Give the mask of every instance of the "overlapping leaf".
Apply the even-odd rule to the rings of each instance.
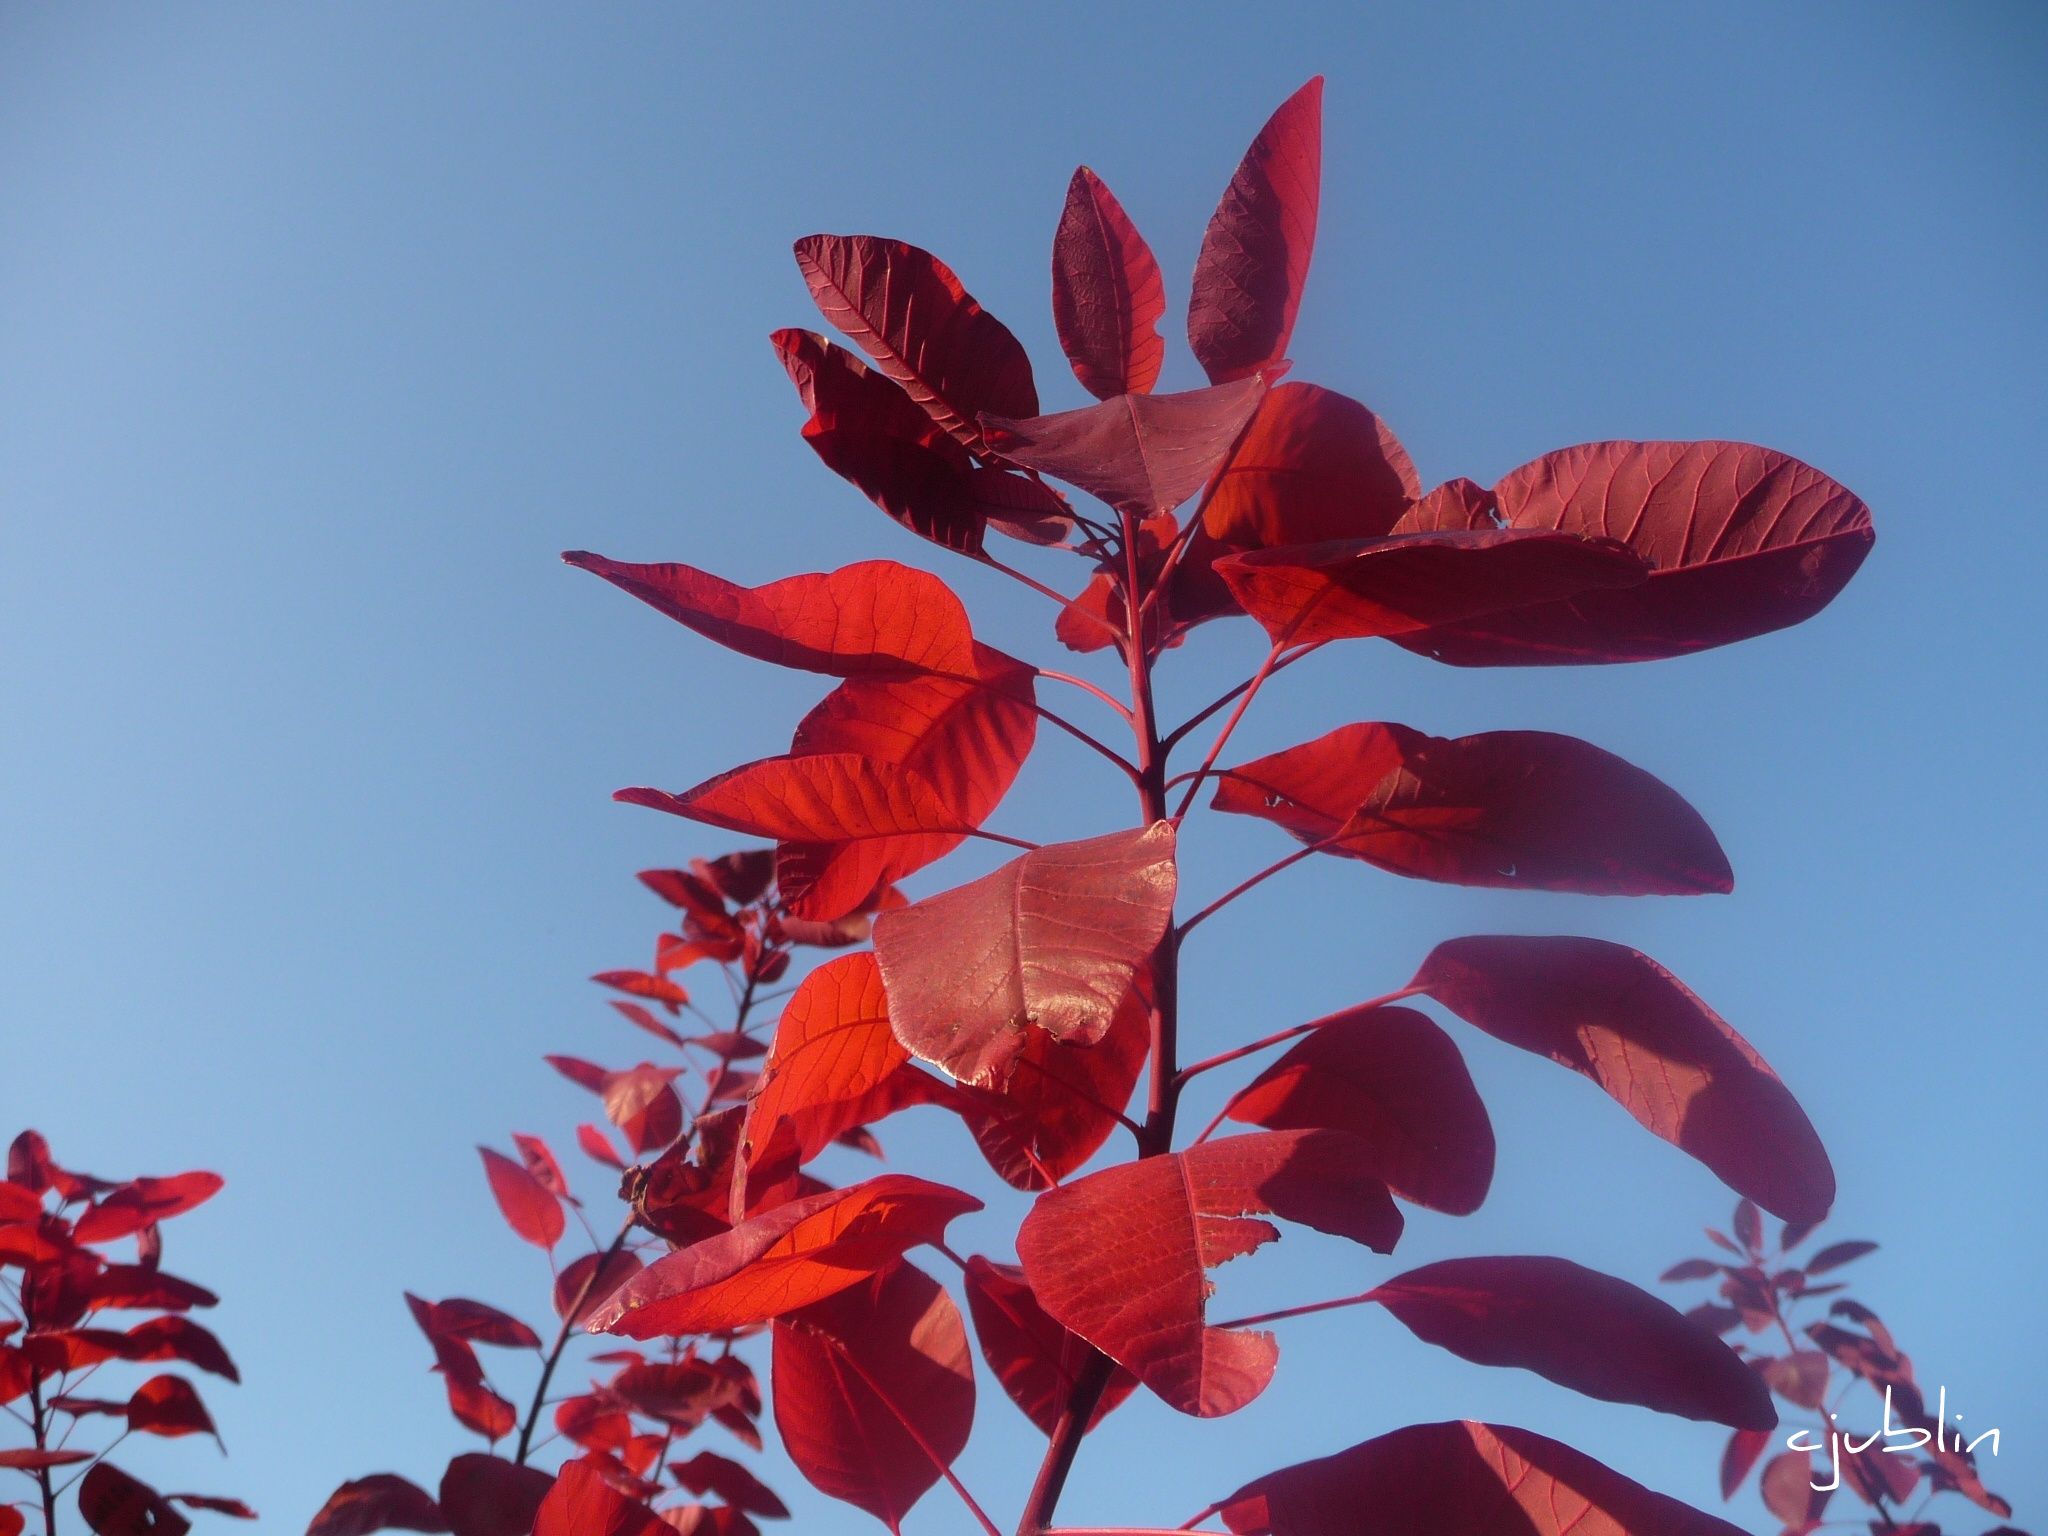
[[[340,1485],[316,1514],[306,1530],[306,1536],[366,1536],[381,1530],[402,1530],[432,1533],[447,1532],[451,1528],[436,1501],[421,1488],[396,1474],[378,1473]]]
[[[1017,1247],[1029,1285],[1048,1315],[1130,1370],[1169,1404],[1185,1413],[1211,1417],[1235,1411],[1257,1396],[1271,1379],[1279,1350],[1269,1334],[1210,1328],[1204,1322],[1208,1270],[1278,1237],[1278,1230],[1252,1213],[1269,1213],[1391,1252],[1403,1223],[1384,1185],[1372,1174],[1370,1150],[1345,1134],[1329,1131],[1267,1131],[1198,1144],[1182,1152],[1115,1166],[1041,1194],[1020,1230]]]
[[[1439,1027],[1414,1009],[1381,1006],[1349,1010],[1325,1020],[1230,1101],[1230,1119],[1275,1130],[1326,1129],[1347,1132],[1369,1150],[1373,1173],[1400,1197],[1453,1214],[1468,1214],[1482,1203],[1494,1172],[1495,1142],[1489,1118],[1455,1045]]]
[[[1413,982],[1460,1016],[1496,1037],[1569,1067],[1596,1082],[1647,1128],[1701,1160],[1735,1190],[1788,1221],[1819,1221],[1835,1195],[1834,1172],[1809,1120],[1777,1076],[1750,1045],[1669,972],[1632,948],[1587,938],[1490,936],[1455,939],[1436,947]]]
[[[1362,1511],[1370,1511],[1374,1527],[1405,1536],[1742,1536],[1736,1527],[1643,1487],[1582,1453],[1524,1429],[1465,1421],[1408,1426],[1325,1458],[1303,1462],[1254,1480],[1221,1504],[1222,1519],[1237,1536],[1356,1536]]]
[[[947,1291],[914,1266],[899,1263],[832,1297],[776,1321],[773,1342],[773,1398],[776,1423],[788,1455],[815,1488],[870,1512],[892,1531],[964,1448],[971,1428],[974,1404],[973,1371],[963,1322]]]
[[[1381,419],[1361,402],[1332,390],[1302,381],[1276,385],[1265,397],[1200,508],[1204,532],[1226,550],[1248,550],[1385,536],[1422,492],[1419,478],[1404,447]]]
[[[1165,824],[1037,849],[978,880],[879,917],[875,927],[875,950],[888,988],[896,1037],[914,1054],[977,1086],[1001,1086],[1029,1044],[1029,1031],[1041,1030],[1063,1041],[1089,1045],[1102,1037],[1168,927],[1175,893],[1174,828]]]
[[[1069,1402],[1084,1365],[1096,1353],[1090,1345],[1049,1316],[1039,1304],[1019,1266],[994,1263],[979,1255],[969,1258],[965,1274],[966,1295],[981,1353],[1009,1397],[1044,1434],[1052,1435]],[[1090,1429],[1129,1397],[1140,1383],[1119,1366],[1098,1398],[1089,1422]]]
[[[1711,829],[1678,794],[1647,773],[1582,740],[1546,732],[1504,730],[1446,740],[1391,723],[1362,723],[1228,770],[1216,786],[1215,809],[1272,820],[1306,842],[1405,876],[1467,885],[1633,895],[1726,892],[1733,876]]]
[[[1490,509],[1506,529],[1559,531],[1620,540],[1653,568],[1642,584],[1494,614],[1402,640],[1417,651],[1457,665],[1528,665],[1649,660],[1694,652],[1803,622],[1829,603],[1866,557],[1874,538],[1868,506],[1835,481],[1795,458],[1751,444],[1708,442],[1599,442],[1549,453],[1502,478]]]
[[[1282,104],[1255,139],[1226,190],[1206,232],[1193,274],[1188,329],[1191,348],[1212,382],[1221,383],[1246,376],[1284,357],[1302,296],[1314,245],[1320,191],[1322,78],[1316,76]]]
[[[897,1261],[909,1248],[938,1238],[953,1218],[981,1207],[981,1202],[957,1190],[907,1175],[885,1175],[839,1190],[829,1190],[790,1201],[705,1240],[663,1256],[622,1285],[590,1318],[589,1329],[643,1339],[740,1327],[765,1321],[826,1298]]]
[[[1156,259],[1108,187],[1086,166],[1074,172],[1055,236],[1052,255],[1052,305],[1057,335],[1079,381],[1099,399],[1150,392],[1160,370],[1165,346],[1155,327],[1165,308],[1164,291]]]

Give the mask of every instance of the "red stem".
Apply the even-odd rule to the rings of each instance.
[[[57,1536],[56,1499],[49,1468],[45,1466],[36,1469],[36,1480],[39,1487],[46,1530],[44,1536]],[[40,1451],[47,1448],[47,1420],[41,1395],[40,1382],[32,1379],[29,1387],[32,1421],[32,1432],[35,1448]]]
[[[1256,672],[1248,682],[1235,707],[1212,743],[1206,757],[1193,777],[1175,815],[1176,822],[1185,817],[1203,782],[1264,682],[1276,670],[1283,648],[1277,644],[1272,647]]]

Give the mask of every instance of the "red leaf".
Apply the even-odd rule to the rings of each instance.
[[[855,679],[842,684],[802,720],[792,743],[798,757],[837,754],[862,758],[877,774],[902,770],[934,794],[957,828],[979,827],[1006,795],[1034,744],[1037,720],[1032,669],[989,647],[975,646],[974,678]],[[778,876],[785,904],[795,917],[833,921],[871,905],[875,894],[901,874],[950,852],[961,839],[955,834],[901,839],[883,844],[787,841],[778,849]]]
[[[1384,422],[1359,401],[1317,385],[1290,381],[1269,391],[1201,507],[1203,531],[1222,546],[1242,550],[1384,536],[1421,492],[1420,480],[1405,449]]]
[[[943,1287],[906,1262],[866,1278],[856,1287],[776,1322],[773,1332],[773,1404],[785,1450],[808,1481],[826,1495],[857,1505],[894,1529],[966,1445],[972,1423],[974,1392],[971,1360],[960,1314]]]
[[[540,1340],[532,1329],[516,1318],[493,1306],[466,1298],[451,1298],[435,1303],[425,1303],[414,1297],[407,1296],[429,1337],[445,1337],[506,1348],[539,1348]]]
[[[1052,307],[1060,342],[1082,386],[1099,399],[1151,390],[1163,361],[1164,344],[1156,329],[1165,307],[1164,290],[1155,258],[1115,197],[1093,171],[1083,166],[1072,175],[1052,251]]]
[[[1374,1175],[1401,1197],[1452,1214],[1468,1214],[1482,1203],[1494,1172],[1495,1142],[1489,1118],[1453,1041],[1429,1019],[1412,1009],[1382,1006],[1348,1010],[1321,1023],[1231,1101],[1230,1119],[1277,1130],[1328,1129],[1347,1132],[1369,1149]]]
[[[921,775],[890,763],[877,763],[855,752],[764,759],[732,770],[679,795],[638,788],[619,791],[614,799],[807,848],[805,853],[778,861],[778,875],[786,901],[797,916],[827,921],[857,909],[877,888],[899,879],[950,851],[974,825]],[[823,860],[808,848],[818,844],[843,845]]]
[[[1238,1536],[1354,1536],[1362,1511],[1369,1510],[1376,1527],[1405,1536],[1742,1536],[1737,1528],[1643,1487],[1572,1448],[1522,1429],[1466,1421],[1409,1426],[1335,1454],[1270,1473],[1245,1486],[1220,1506],[1223,1520]]]
[[[1725,856],[1707,825],[1674,790],[1619,758],[1573,737],[1533,731],[1502,731],[1457,738],[1435,738],[1396,723],[1346,725],[1315,740],[1230,769],[1218,781],[1213,808],[1274,821],[1305,842],[1404,876],[1466,885],[1627,895],[1726,892],[1733,884]]]
[[[523,1133],[513,1133],[513,1138],[528,1172],[551,1193],[563,1199],[571,1198],[566,1179],[554,1155],[541,1138]]]
[[[939,577],[887,560],[861,562],[828,573],[795,575],[751,590],[682,564],[632,565],[584,552],[569,552],[563,560],[604,578],[702,635],[740,653],[779,665],[841,677],[931,672],[943,675],[972,675],[972,636],[964,606]]]
[[[1034,1027],[1068,1043],[1089,1044],[1101,1039],[1170,922],[1175,889],[1174,827],[1165,824],[1034,850],[978,880],[878,917],[874,947],[887,985],[896,1037],[915,1054],[978,1086],[1005,1083]]]
[[[116,1188],[80,1215],[72,1235],[79,1243],[98,1244],[129,1236],[145,1227],[191,1210],[217,1193],[225,1181],[211,1172],[190,1172],[166,1178],[139,1178]]]
[[[608,971],[593,975],[591,981],[660,1003],[672,1014],[688,1003],[689,995],[686,989],[662,976],[636,971]],[[654,1026],[654,1032],[661,1033],[661,1027],[650,1018],[649,1024]]]
[[[622,1249],[607,1255],[593,1252],[580,1257],[564,1267],[553,1288],[553,1304],[557,1315],[578,1324],[584,1323],[610,1295],[642,1268],[642,1262],[631,1250]]]
[[[165,1316],[147,1320],[127,1330],[119,1354],[121,1358],[133,1361],[179,1360],[234,1382],[240,1382],[239,1373],[218,1338],[208,1330],[184,1317]]]
[[[1736,1430],[1729,1439],[1720,1464],[1720,1487],[1724,1500],[1732,1497],[1773,1438],[1767,1430]]]
[[[623,1170],[626,1164],[601,1130],[591,1124],[580,1124],[577,1129],[577,1142],[584,1152],[595,1160],[615,1168]]]
[[[683,1108],[671,1084],[677,1070],[644,1065],[607,1075],[602,1094],[606,1116],[619,1128],[636,1154],[660,1149],[675,1141],[681,1132]]]
[[[0,1536],[19,1536],[26,1528],[26,1518],[19,1509],[6,1505],[0,1505]]]
[[[1206,1270],[1276,1239],[1277,1229],[1249,1213],[1267,1212],[1391,1252],[1403,1223],[1383,1184],[1371,1175],[1367,1148],[1339,1132],[1279,1131],[1242,1135],[1104,1170],[1040,1195],[1018,1234],[1018,1250],[1030,1286],[1049,1315],[1130,1370],[1174,1408],[1206,1417],[1233,1412],[1258,1395],[1270,1379],[1279,1353],[1270,1334],[1228,1331],[1205,1326]]]
[[[789,1124],[798,1163],[810,1161],[843,1132],[905,1105],[909,1099],[885,1096],[892,1080],[909,1068],[910,1056],[891,1033],[887,995],[873,954],[865,952],[837,958],[811,972],[787,1003],[763,1070],[761,1087],[749,1105],[742,1133],[743,1154],[750,1164],[768,1147],[778,1124]]]
[[[1788,1356],[1752,1362],[1769,1388],[1795,1405],[1817,1410],[1823,1406],[1830,1380],[1828,1357],[1819,1351],[1798,1351]]]
[[[1279,107],[1254,141],[1227,188],[1208,227],[1193,274],[1188,333],[1192,350],[1213,383],[1244,377],[1285,355],[1305,284],[1313,248],[1319,203],[1322,78],[1318,75]]]
[[[0,1449],[0,1469],[31,1471],[68,1465],[91,1460],[93,1453],[79,1450],[21,1447]]]
[[[378,1473],[342,1484],[314,1516],[305,1536],[367,1536],[379,1530],[397,1529],[433,1533],[447,1532],[450,1528],[437,1503],[424,1490],[396,1474]]]
[[[966,1293],[980,1351],[1005,1392],[1042,1432],[1050,1436],[1066,1407],[1082,1366],[1096,1353],[1091,1346],[1050,1317],[1039,1304],[1020,1267],[995,1263],[978,1255],[969,1259],[965,1274]],[[1089,1424],[1090,1430],[1134,1392],[1139,1381],[1119,1366],[1099,1398]]]
[[[217,1434],[215,1427],[195,1388],[182,1378],[166,1374],[151,1378],[134,1391],[127,1403],[127,1421],[132,1432],[174,1437],[196,1433]]]
[[[503,1215],[516,1234],[526,1241],[544,1249],[551,1249],[564,1232],[565,1218],[558,1200],[524,1167],[492,1149],[479,1147],[492,1192]]]
[[[1477,619],[1402,642],[1413,649],[1457,665],[1523,665],[1646,660],[1689,653],[1800,623],[1827,605],[1858,568],[1874,540],[1868,507],[1848,490],[1811,467],[1778,452],[1746,444],[1711,442],[1592,443],[1551,453],[1510,473],[1495,488],[1500,518],[1509,529],[1544,529],[1620,539],[1653,567],[1649,579],[1632,589],[1606,591]]]
[[[1431,952],[1413,983],[1480,1029],[1590,1077],[1649,1129],[1699,1159],[1737,1191],[1786,1220],[1819,1220],[1832,1203],[1836,1181],[1826,1154],[1804,1112],[1762,1058],[1712,1010],[1653,960],[1627,947],[1586,938],[1493,936],[1451,940]]]
[[[718,1235],[660,1258],[617,1290],[587,1324],[591,1330],[647,1338],[741,1327],[765,1321],[832,1295],[898,1260],[910,1247],[937,1239],[955,1216],[981,1208],[981,1202],[957,1190],[906,1175],[884,1175],[841,1190],[829,1190],[786,1203]]]
[[[1812,1488],[1813,1469],[1811,1455],[1805,1452],[1783,1452],[1766,1464],[1760,1479],[1760,1491],[1766,1509],[1785,1525],[1799,1531],[1806,1531],[1819,1520],[1827,1500],[1827,1495]]]
[[[958,1105],[985,1157],[1004,1180],[1019,1189],[1038,1190],[1064,1178],[1088,1160],[1114,1132],[1148,1060],[1150,1007],[1141,988],[1133,987],[1102,1038],[1087,1047],[1065,1043],[1041,1029],[1026,1030],[1024,1047],[1012,1063],[1009,1079],[999,1088],[958,1090],[964,1097]]]
[[[1811,1257],[1802,1267],[1806,1275],[1810,1276],[1828,1271],[1876,1251],[1878,1244],[1867,1241],[1846,1241],[1825,1246]]]
[[[1640,585],[1647,569],[1636,555],[1615,541],[1547,531],[1487,528],[1482,530],[1400,534],[1253,550],[1216,559],[1214,568],[1238,604],[1262,626],[1276,645],[1289,646],[1359,638],[1411,636],[1472,617],[1602,590]]]
[[[149,1486],[123,1472],[109,1462],[101,1461],[85,1472],[77,1491],[79,1513],[97,1536],[181,1536],[190,1529],[190,1522]]]
[[[670,1463],[669,1470],[680,1486],[697,1495],[714,1494],[729,1506],[771,1518],[788,1518],[789,1512],[786,1505],[745,1466],[726,1457],[708,1451],[699,1453],[686,1462]]]
[[[544,1471],[483,1453],[468,1453],[454,1457],[446,1468],[439,1489],[439,1505],[455,1536],[530,1536],[541,1504],[553,1486],[553,1479]]]
[[[1522,1367],[1585,1395],[1745,1429],[1768,1430],[1778,1422],[1767,1391],[1754,1372],[1719,1339],[1652,1295],[1624,1281],[1555,1257],[1492,1257],[1441,1260],[1379,1285],[1370,1295],[1419,1337],[1480,1365]]]
[[[565,1464],[537,1510],[532,1536],[672,1536],[671,1529],[642,1502],[625,1496],[607,1482],[592,1459],[578,1459]]]
[[[243,1501],[228,1497],[182,1493],[172,1493],[164,1496],[171,1501],[187,1507],[222,1514],[232,1518],[253,1520],[259,1518],[257,1512]]]
[[[795,243],[796,260],[825,318],[849,337],[944,430],[967,447],[979,447],[978,413],[1033,416],[1038,406],[1028,357],[1009,330],[976,303],[949,268],[927,252],[903,242],[868,236],[812,235]]]
[[[1122,512],[1138,518],[1169,512],[1201,490],[1225,461],[1264,393],[1264,379],[1255,375],[1230,384],[1166,395],[1126,394],[1087,408],[1027,419],[985,416],[982,425],[991,445],[1011,460],[1074,485]]]

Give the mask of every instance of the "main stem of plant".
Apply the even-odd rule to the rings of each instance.
[[[37,1468],[36,1472],[45,1524],[45,1536],[56,1536],[56,1497],[49,1467],[44,1465]],[[32,1379],[29,1388],[32,1418],[32,1432],[35,1449],[39,1451],[47,1449],[48,1420],[41,1394],[40,1382]]]
[[[1167,820],[1167,746],[1162,742],[1154,708],[1151,671],[1153,659],[1145,638],[1145,594],[1141,578],[1137,519],[1123,515],[1125,653],[1130,675],[1132,723],[1142,826]],[[1178,936],[1171,922],[1152,959],[1150,974],[1151,999],[1150,1082],[1146,1117],[1138,1135],[1138,1156],[1148,1158],[1171,1153],[1179,1091],[1177,1060]],[[1075,1377],[1017,1528],[1017,1536],[1045,1536],[1079,1448],[1115,1366],[1108,1356],[1095,1352]]]

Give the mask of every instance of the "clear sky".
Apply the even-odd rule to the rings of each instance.
[[[340,1478],[389,1467],[429,1481],[464,1438],[448,1420],[398,1293],[471,1294],[539,1314],[541,1262],[498,1223],[471,1146],[518,1129],[565,1135],[591,1104],[538,1062],[551,1049],[628,1062],[640,1049],[583,977],[642,959],[663,912],[630,878],[727,840],[607,798],[621,784],[681,785],[782,747],[821,684],[732,658],[554,560],[564,547],[695,562],[748,582],[883,555],[957,575],[991,641],[1050,662],[1049,609],[900,532],[812,459],[765,334],[815,319],[787,246],[811,230],[883,232],[934,248],[1033,351],[1048,408],[1083,403],[1052,342],[1046,254],[1068,173],[1085,161],[1113,185],[1159,253],[1176,306],[1168,384],[1195,383],[1177,323],[1203,220],[1262,117],[1311,72],[1329,76],[1324,215],[1295,374],[1364,397],[1400,432],[1429,484],[1595,437],[1729,437],[1773,444],[1831,472],[1872,504],[1881,537],[1847,595],[1805,629],[1642,668],[1454,672],[1384,646],[1326,652],[1260,699],[1239,744],[1270,751],[1346,720],[1388,718],[1443,733],[1522,725],[1579,733],[1662,775],[1716,826],[1738,874],[1732,897],[1615,901],[1433,888],[1314,860],[1206,928],[1190,959],[1190,1037],[1214,1050],[1402,983],[1433,941],[1467,931],[1578,931],[1638,944],[1683,976],[1767,1054],[1811,1111],[1841,1170],[1838,1234],[1886,1244],[1854,1278],[1972,1425],[2006,1431],[1988,1478],[2036,1525],[2048,1506],[2048,1392],[2042,1387],[2041,658],[2048,13],[2034,6],[752,7],[0,5],[0,1131],[36,1123],[68,1161],[117,1173],[215,1167],[228,1191],[172,1230],[171,1266],[214,1284],[246,1385],[208,1391],[233,1458],[191,1441],[137,1453],[134,1469],[242,1493],[292,1532]],[[1711,1504],[1720,1434],[1432,1354],[1384,1317],[1351,1311],[1285,1325],[1277,1386],[1222,1426],[1134,1402],[1089,1442],[1065,1514],[1171,1525],[1253,1473],[1413,1420],[1487,1416],[1559,1435],[1663,1490]],[[1556,1251],[1648,1283],[1732,1197],[1572,1076],[1461,1029],[1504,1149],[1493,1199],[1466,1223],[1417,1217],[1402,1256]],[[1083,836],[1128,814],[1086,754],[1053,737],[994,823],[1021,836]],[[1390,1266],[1336,1241],[1298,1235],[1224,1275],[1221,1304],[1246,1311],[1362,1288]],[[1016,1510],[1039,1440],[988,1382],[963,1474],[994,1507]],[[1283,848],[1272,828],[1207,822],[1188,836],[1187,889],[1218,891]],[[1221,625],[1173,659],[1168,697],[1195,703],[1251,666],[1255,638]],[[912,1117],[885,1130],[897,1166],[956,1173],[973,1162],[957,1129]],[[873,1528],[777,1474],[808,1531]],[[941,1489],[910,1528],[961,1528]]]

